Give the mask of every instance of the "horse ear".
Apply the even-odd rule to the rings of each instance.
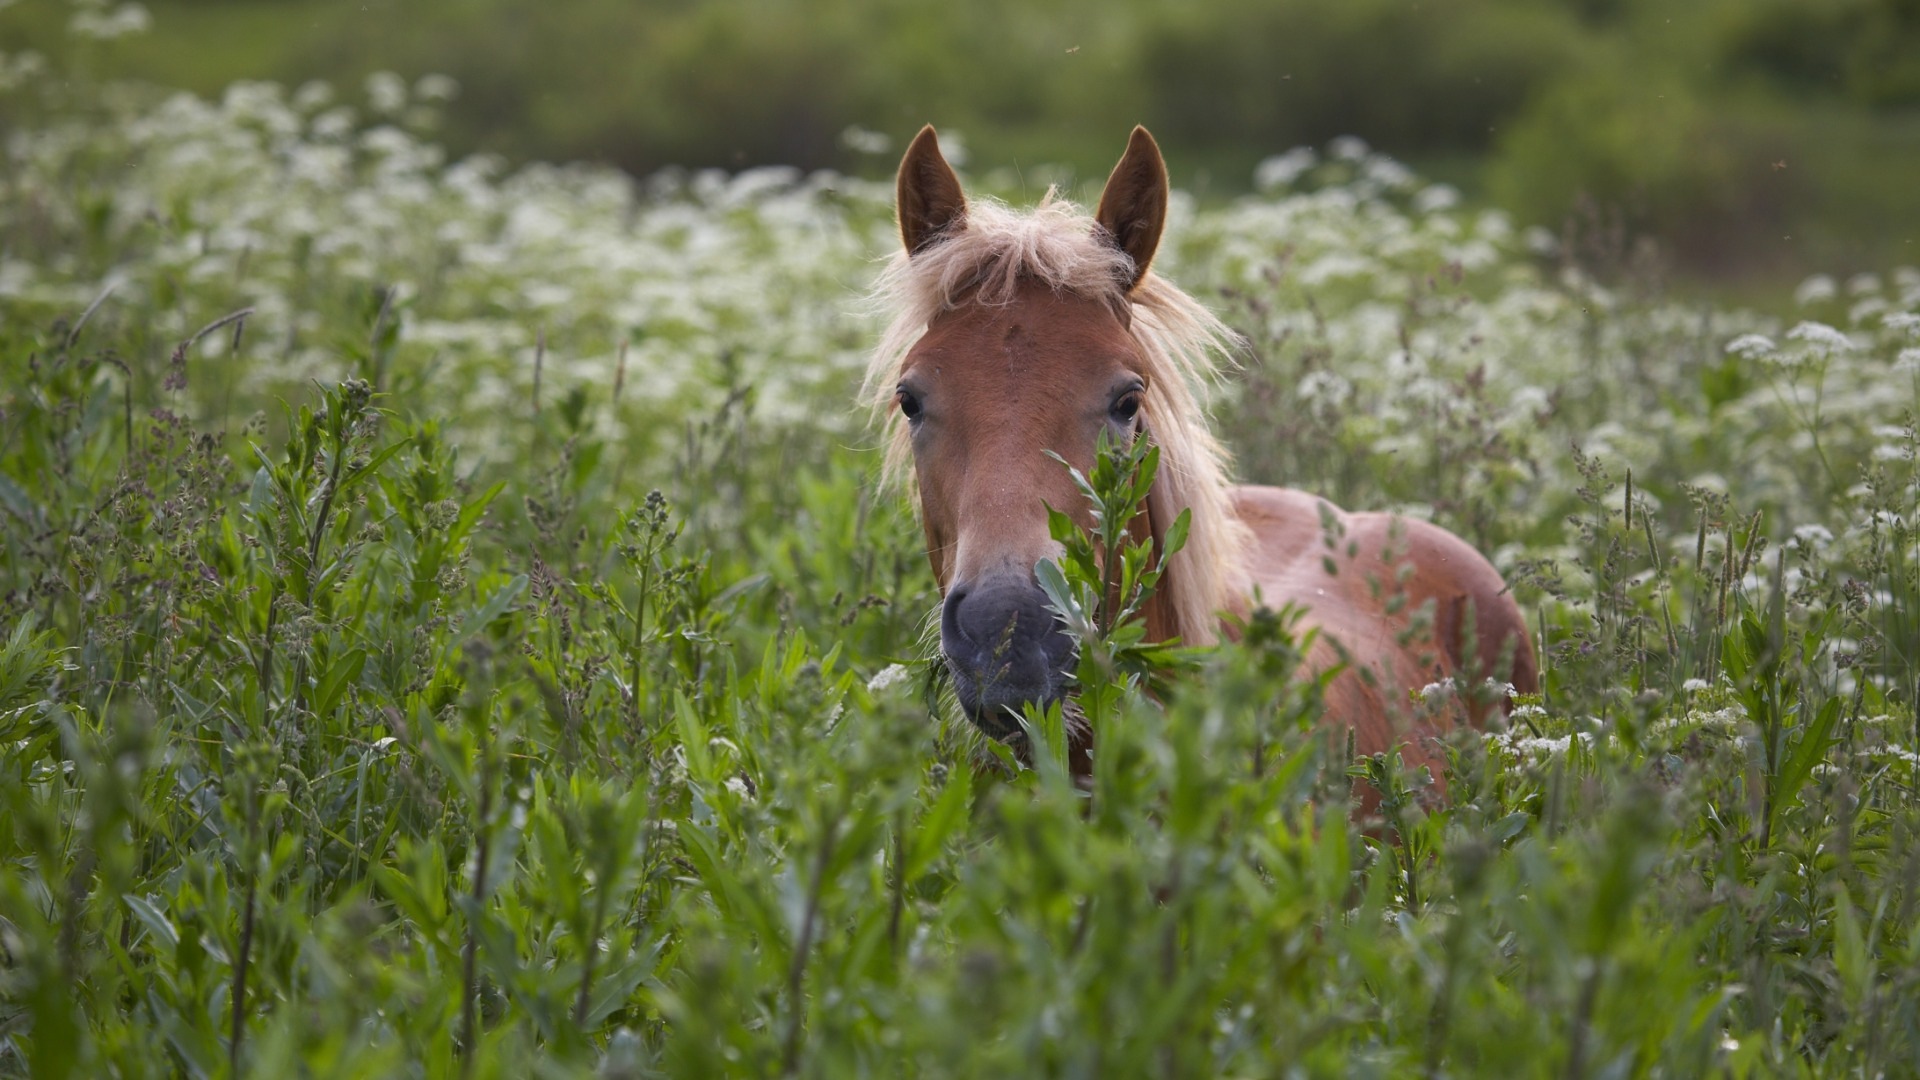
[[[1143,278],[1158,246],[1167,214],[1169,182],[1163,158],[1155,140],[1143,126],[1136,126],[1132,132],[1127,149],[1107,180],[1096,213],[1096,221],[1115,245],[1133,260],[1133,276],[1124,285],[1129,291]]]
[[[917,135],[903,157],[896,181],[896,208],[903,241],[909,254],[916,253],[940,238],[945,231],[959,226],[964,221],[966,204],[959,180],[940,152],[935,128],[927,124]]]

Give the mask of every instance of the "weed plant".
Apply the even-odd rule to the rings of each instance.
[[[1079,696],[1099,735],[1091,784],[1077,786],[1050,754],[982,769],[915,692],[919,631],[937,600],[903,494],[873,490],[874,442],[847,418],[867,317],[847,309],[886,233],[883,197],[829,177],[703,177],[638,193],[603,172],[442,165],[428,145],[256,86],[148,111],[106,100],[13,137],[0,216],[0,1075],[927,1075],[1896,1075],[1920,1071],[1920,752],[1919,465],[1920,275],[1807,283],[1782,317],[1687,308],[1521,235],[1353,144],[1269,164],[1270,193],[1214,212],[1178,205],[1167,271],[1231,312],[1250,346],[1217,411],[1246,474],[1443,521],[1493,551],[1535,624],[1547,686],[1491,732],[1454,735],[1445,790],[1320,728],[1296,612],[1255,612],[1234,643],[1196,652],[1149,647],[1129,618],[1155,570],[1150,550],[1065,529],[1052,595],[1082,637]],[[1136,445],[1082,478],[1106,525],[1124,529],[1152,448]],[[1375,787],[1381,820],[1351,820],[1354,785]]]

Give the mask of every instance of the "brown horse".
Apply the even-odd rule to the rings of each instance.
[[[1058,700],[1068,687],[1074,649],[1034,579],[1035,562],[1057,556],[1045,508],[1086,510],[1071,477],[1046,450],[1089,472],[1100,435],[1152,438],[1162,462],[1144,514],[1156,542],[1183,508],[1191,512],[1191,531],[1144,613],[1150,637],[1208,644],[1254,605],[1298,604],[1320,631],[1308,665],[1320,671],[1344,664],[1327,691],[1327,723],[1351,726],[1362,754],[1401,747],[1407,764],[1442,774],[1435,736],[1485,709],[1413,706],[1421,687],[1455,678],[1500,675],[1521,693],[1537,690],[1537,669],[1523,619],[1495,569],[1467,543],[1435,525],[1376,513],[1347,513],[1303,491],[1228,484],[1225,454],[1208,431],[1198,397],[1233,335],[1198,302],[1148,270],[1165,224],[1169,183],[1159,148],[1144,128],[1136,128],[1091,217],[1049,194],[1036,210],[1020,214],[988,200],[968,203],[929,126],[907,149],[897,177],[897,210],[904,246],[881,279],[881,294],[897,312],[868,371],[868,395],[892,425],[890,472],[912,461],[932,569],[942,590],[941,645],[961,704],[983,733],[1005,739],[1022,704]],[[1091,761],[1077,739],[1074,769],[1082,773]]]

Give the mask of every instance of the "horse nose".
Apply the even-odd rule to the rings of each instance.
[[[990,713],[1029,702],[1042,703],[1059,696],[1073,653],[1073,642],[1061,629],[1043,593],[1030,578],[958,583],[949,589],[942,608],[942,643],[961,701],[970,714]]]
[[[1053,620],[1037,587],[1009,582],[993,582],[981,587],[963,583],[950,589],[943,603],[942,630],[944,641],[988,654],[1007,652],[1016,641],[1036,640],[1038,632],[1051,626]]]

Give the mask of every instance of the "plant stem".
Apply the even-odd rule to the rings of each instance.
[[[590,932],[586,940],[582,975],[575,1008],[575,1024],[584,1026],[589,1008],[591,989],[598,952],[598,943],[604,921],[612,875],[603,874],[597,884],[594,911]]]
[[[467,920],[463,949],[461,1054],[463,1075],[471,1075],[476,1045],[477,1023],[477,926],[483,901],[490,843],[490,830],[488,826],[492,805],[490,768],[483,764],[477,829],[475,833],[475,849],[471,890],[472,910]]]
[[[229,1046],[229,1073],[237,1077],[240,1072],[240,1057],[245,1032],[247,981],[251,944],[254,932],[255,910],[257,885],[253,873],[248,873],[239,944],[231,993],[231,1022],[232,1034]]]
[[[903,810],[897,818],[894,838],[893,869],[888,930],[888,940],[892,951],[897,958],[899,945],[899,934],[904,905],[906,855],[904,842],[906,827],[906,814]]]
[[[827,867],[836,846],[839,820],[837,815],[828,822],[824,838],[814,863],[798,939],[795,945],[787,979],[790,1016],[783,1042],[781,1076],[797,1074],[800,1050],[800,1039],[806,1010],[803,1001],[804,978],[816,930],[819,902]]]
[[[1586,1048],[1602,972],[1601,961],[1596,958],[1591,961],[1593,966],[1582,982],[1572,1034],[1566,1071],[1567,1080],[1579,1080],[1586,1075]]]

